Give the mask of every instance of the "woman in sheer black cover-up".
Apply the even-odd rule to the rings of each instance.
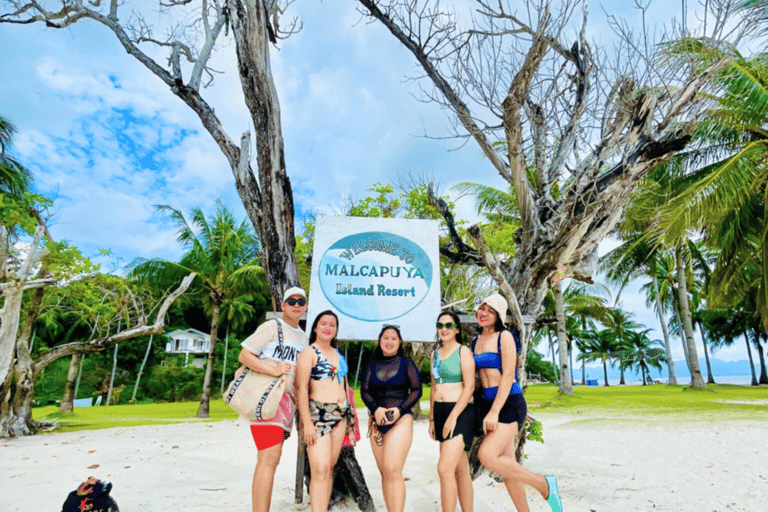
[[[364,374],[361,389],[361,396],[370,412],[369,429],[372,450],[382,477],[382,488],[387,512],[403,512],[405,504],[405,484],[403,473],[406,458],[412,442],[413,432],[413,417],[410,409],[419,403],[422,393],[421,382],[418,369],[413,361],[404,355],[399,327],[386,324],[380,333],[378,344]]]

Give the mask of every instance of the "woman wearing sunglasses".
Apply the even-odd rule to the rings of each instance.
[[[482,385],[482,394],[477,403],[477,412],[482,421],[482,428],[485,435],[477,455],[483,466],[501,475],[512,501],[519,512],[530,512],[524,484],[534,487],[549,504],[553,512],[562,512],[562,505],[555,477],[540,475],[532,472],[517,462],[515,455],[515,438],[527,417],[527,406],[518,382],[517,367],[517,357],[520,347],[518,337],[504,326],[508,305],[503,296],[495,293],[485,299],[477,309],[476,316],[480,332],[471,343],[475,363]]]
[[[369,435],[374,456],[382,478],[382,489],[387,512],[404,512],[406,491],[403,470],[413,437],[413,418],[411,409],[418,404],[422,393],[421,382],[418,369],[413,361],[405,356],[399,327],[394,325],[384,325],[379,335],[378,344],[364,374],[361,386],[361,397],[369,410]]]
[[[473,441],[476,415],[474,405],[470,403],[475,387],[475,364],[471,350],[463,344],[463,338],[459,316],[454,312],[445,312],[440,314],[436,322],[438,346],[431,356],[431,379],[432,383],[429,433],[432,438],[440,442],[440,453],[438,463],[438,472],[441,489],[441,500],[442,512],[455,512],[458,497],[462,512],[473,512],[473,489],[467,453]]]
[[[327,511],[333,485],[333,470],[339,457],[345,434],[355,427],[352,407],[348,400],[347,385],[348,364],[336,347],[336,338],[338,331],[338,316],[329,309],[317,315],[310,331],[310,346],[303,349],[298,359],[296,373],[296,394],[312,477],[309,492],[312,512],[322,512]],[[352,442],[355,438],[353,431],[349,438]]]

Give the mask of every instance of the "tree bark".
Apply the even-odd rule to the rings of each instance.
[[[21,337],[17,340],[16,349],[17,360],[14,373],[9,375],[0,388],[0,396],[4,400],[0,404],[0,437],[12,437],[33,434],[37,431],[37,423],[32,420],[31,405],[34,395],[34,381],[41,371],[58,358],[79,354],[97,353],[105,350],[117,342],[145,335],[163,332],[166,312],[174,300],[186,291],[195,277],[194,273],[183,279],[179,287],[166,298],[159,309],[155,323],[151,325],[141,324],[114,334],[106,338],[82,342],[69,343],[55,347],[33,361],[29,353],[27,341]],[[15,392],[11,398],[12,380],[15,380]]]
[[[766,368],[765,360],[764,355],[764,351],[762,345],[760,341],[760,334],[757,332],[755,332],[755,344],[758,351],[758,358],[760,362],[761,371],[760,373],[759,384],[768,384],[768,372]]]
[[[65,414],[73,412],[73,402],[76,398],[75,393],[76,383],[79,373],[82,358],[82,354],[74,354],[72,357],[68,372],[67,379],[65,386],[65,390],[60,403],[60,413]]]
[[[117,366],[119,343],[114,344],[113,357],[113,365],[111,373],[110,378],[107,396],[106,403],[105,405],[112,405],[112,394],[114,386],[114,380]]]
[[[150,335],[146,351],[141,364],[137,377],[132,396],[130,403],[135,403],[137,391],[139,387],[141,377],[150,353],[152,346],[153,339],[153,335]]]
[[[660,295],[660,291],[656,271],[652,272],[654,299],[661,327],[665,344],[666,356],[668,367],[668,385],[677,385],[677,381],[675,371],[675,366],[672,354],[671,344],[666,322],[664,318]],[[655,261],[651,263],[655,265]]]
[[[755,386],[759,385],[755,370],[755,366],[754,363],[750,344],[747,332],[745,330],[744,335],[750,366],[752,379],[751,386]]]
[[[609,387],[609,384],[607,374],[607,364],[605,360],[603,360],[604,376],[605,387]]]
[[[253,178],[248,161],[249,137],[245,136],[241,143],[239,161],[232,168],[235,174],[236,187],[259,237],[263,250],[260,259],[267,275],[273,298],[276,302],[288,286],[301,284],[295,256],[294,207],[291,185],[286,170],[279,101],[271,71],[267,23],[269,14],[264,0],[227,0],[238,60],[238,67],[245,100],[253,122],[256,136],[257,162],[261,191]]]
[[[210,334],[210,344],[209,351],[204,379],[201,402],[195,417],[202,418],[209,418],[210,408],[210,393],[213,374],[213,367],[215,356],[215,350],[218,339],[218,331],[220,311],[220,304],[213,295],[215,293],[211,291],[212,299],[214,299]]]
[[[677,268],[678,296],[680,311],[683,322],[683,329],[688,350],[688,362],[691,373],[691,385],[695,388],[706,388],[706,384],[701,373],[696,350],[693,332],[692,320],[688,300],[688,294],[686,278],[686,269],[683,258],[683,251],[682,246],[685,244],[681,241],[675,249]]]
[[[557,282],[553,286],[554,297],[559,357],[560,361],[560,377],[559,394],[573,395],[573,387],[568,356],[568,342],[566,333],[563,296],[561,282]]]
[[[706,334],[704,328],[703,323],[699,320],[697,323],[699,327],[701,334],[705,357],[708,374],[707,384],[716,384],[712,371],[710,359]]]

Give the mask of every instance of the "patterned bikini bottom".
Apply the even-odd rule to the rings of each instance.
[[[319,402],[311,399],[309,401],[310,412],[312,421],[316,428],[319,436],[323,436],[331,431],[346,418],[347,422],[347,433],[354,433],[356,426],[355,418],[353,412],[352,407],[346,404]],[[354,435],[350,435],[350,439],[354,439]]]

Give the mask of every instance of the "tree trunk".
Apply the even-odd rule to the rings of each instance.
[[[150,335],[147,347],[137,377],[132,396],[130,403],[135,403],[137,391],[139,386],[141,377],[150,353],[152,346],[153,339],[153,335]]]
[[[65,386],[65,390],[60,405],[60,413],[65,414],[73,412],[73,402],[76,398],[75,391],[78,376],[82,358],[82,354],[74,354],[72,357]]]
[[[212,293],[214,299],[210,335],[210,344],[203,386],[201,402],[197,412],[196,417],[201,418],[209,418],[210,404],[210,393],[213,374],[213,367],[215,356],[215,350],[217,342],[217,338],[220,310],[220,303],[215,300]]]
[[[78,395],[80,382],[84,363],[86,356],[84,353],[78,366],[78,372],[75,384],[74,393],[75,398]]]
[[[570,368],[570,364],[568,358],[568,341],[565,328],[565,324],[564,305],[561,282],[557,281],[552,288],[554,293],[556,322],[558,344],[558,348],[560,363],[560,378],[559,393],[565,395],[573,395],[573,387]]]
[[[347,503],[350,498],[354,500],[360,510],[364,512],[375,512],[375,507],[361,468],[355,457],[354,447],[347,446],[342,448],[338,461],[333,471],[333,483],[328,510],[332,510],[335,506]],[[304,449],[303,481],[308,493],[311,479],[311,472],[308,458]]]
[[[250,169],[248,150],[251,137],[245,137],[241,144],[239,161],[231,163],[238,192],[259,237],[263,250],[259,256],[266,273],[273,299],[277,301],[289,285],[300,285],[300,277],[295,257],[294,205],[290,181],[287,175],[282,134],[280,105],[271,70],[267,21],[272,13],[267,11],[265,0],[228,0],[227,4],[238,60],[238,67],[245,100],[255,129],[257,154],[256,159],[259,176],[257,183]]]
[[[755,344],[758,351],[758,358],[760,362],[761,369],[759,381],[759,384],[768,384],[768,372],[766,369],[764,354],[764,350],[760,341],[760,334],[757,332],[755,332]]]
[[[113,354],[113,365],[110,377],[108,392],[105,406],[106,405],[113,405],[111,402],[112,395],[117,364],[117,357],[118,353],[119,343],[116,343],[114,347]]]
[[[625,378],[625,371],[624,373],[625,368],[621,362],[619,362],[620,372],[620,380],[619,385],[626,385]]]
[[[676,254],[678,290],[678,297],[683,328],[685,335],[685,340],[688,350],[688,364],[691,371],[691,385],[695,388],[707,388],[700,370],[693,334],[693,329],[691,315],[688,300],[688,295],[686,279],[686,271],[683,259],[683,241],[677,245],[675,252]]]
[[[749,360],[752,379],[751,386],[757,386],[758,384],[751,348],[750,343],[748,338],[748,334],[745,330],[744,335],[745,341]]]
[[[603,360],[604,374],[605,386],[608,387],[609,385],[607,374],[607,365],[605,360]]]
[[[225,351],[223,363],[222,368],[222,375],[220,389],[220,393],[223,394],[224,390],[226,374],[228,351],[229,325],[228,323],[227,327],[225,339]]]
[[[355,371],[355,385],[356,387],[360,376],[360,367],[363,362],[363,352],[365,352],[365,343],[361,341],[360,344],[360,350],[357,354],[357,368]]]
[[[701,334],[705,357],[708,374],[707,384],[716,384],[713,376],[709,354],[707,339],[702,321],[697,321],[698,326],[700,330]]]
[[[558,368],[555,355],[556,353],[555,345],[551,335],[551,331],[550,326],[546,326],[549,346],[551,352],[552,360],[552,364],[553,368],[557,370]],[[557,374],[556,377],[557,379]]]
[[[654,299],[665,343],[666,357],[668,368],[668,385],[677,385],[677,381],[675,371],[675,366],[672,354],[671,343],[665,319],[664,318],[662,305],[660,297],[660,293],[658,279],[655,272],[652,273],[653,283]]]
[[[586,379],[585,366],[585,362],[582,358],[582,375],[581,384],[582,386],[586,386]]]

